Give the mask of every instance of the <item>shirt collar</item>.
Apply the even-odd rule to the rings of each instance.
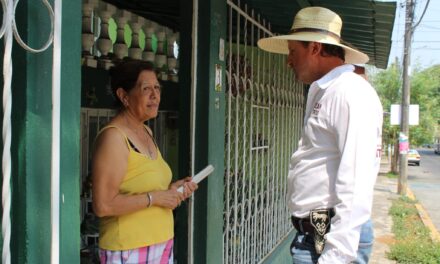
[[[333,69],[325,75],[320,79],[316,81],[315,81],[318,87],[322,89],[325,89],[330,86],[337,77],[346,72],[353,72],[354,70],[354,66],[350,64],[344,64]]]

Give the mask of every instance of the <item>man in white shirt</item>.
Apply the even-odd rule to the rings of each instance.
[[[366,80],[354,72],[354,64],[364,64],[369,60],[367,55],[343,44],[340,36],[342,21],[338,15],[330,10],[320,7],[309,7],[298,11],[289,35],[260,39],[257,45],[264,50],[275,53],[288,54],[287,63],[293,70],[297,79],[306,84],[310,84],[307,101],[303,131],[299,146],[291,158],[288,180],[288,205],[292,213],[292,221],[297,232],[291,248],[294,263],[306,264],[311,263],[329,264],[344,263],[367,263],[373,240],[373,232],[370,218],[375,181],[380,167],[381,135],[383,112],[381,104],[376,92]]]

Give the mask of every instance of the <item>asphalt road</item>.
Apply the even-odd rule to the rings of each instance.
[[[421,156],[421,162],[420,166],[410,165],[408,167],[408,184],[419,202],[421,203],[428,213],[435,227],[440,231],[440,155],[436,155],[433,149],[417,149]]]

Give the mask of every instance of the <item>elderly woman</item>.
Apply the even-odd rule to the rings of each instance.
[[[143,123],[157,116],[161,93],[161,88],[152,65],[146,62],[136,61],[131,61],[120,64],[110,70],[112,90],[121,104],[121,110],[99,134],[96,140],[93,162],[93,204],[96,215],[100,217],[100,237],[99,242],[101,263],[173,263],[173,216],[172,212],[182,201],[190,196],[197,187],[190,177],[171,183],[172,175],[170,168],[163,159],[152,134],[151,129]],[[176,191],[179,186],[185,187],[183,193]]]

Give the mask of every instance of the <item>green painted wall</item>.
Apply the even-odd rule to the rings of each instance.
[[[13,189],[12,220],[13,224],[12,249],[12,263],[47,263],[50,259],[50,183],[52,48],[40,54],[33,54],[26,52],[14,43],[13,116],[12,159],[13,165],[12,179]],[[197,86],[196,162],[194,171],[198,171],[208,164],[215,165],[215,171],[200,187],[195,196],[194,263],[221,263],[223,256],[223,203],[225,104],[224,97],[225,63],[219,60],[219,38],[226,39],[226,2],[222,0],[199,1],[198,67]],[[62,63],[61,88],[61,104],[62,110],[61,121],[61,228],[60,263],[79,263],[80,233],[79,227],[80,123],[81,69],[80,64],[81,50],[81,1],[63,1]],[[191,74],[191,19],[192,7],[182,0],[182,22],[179,94],[179,161],[179,177],[189,174],[189,126]],[[17,10],[17,24],[23,38],[34,47],[42,46],[48,36],[49,21],[46,10],[40,1],[22,1]],[[176,217],[177,230],[176,234],[177,258],[180,263],[186,263],[186,227],[187,207],[181,207],[178,211]],[[223,72],[223,90],[215,91],[215,64],[221,65]],[[284,248],[290,243],[286,242],[267,259],[284,259]]]
[[[81,1],[63,1],[62,42],[61,95],[61,161],[60,168],[61,180],[60,185],[61,203],[60,250],[60,263],[80,263],[79,257],[80,245],[80,217],[79,213],[80,207],[80,142],[80,113],[81,91],[81,67],[80,63],[81,53],[81,18],[82,14],[81,7]]]
[[[295,231],[291,231],[286,237],[274,250],[273,252],[266,257],[262,263],[265,264],[275,264],[273,263],[282,264],[291,264],[292,262],[292,257],[290,253],[290,246],[293,240],[295,233]]]
[[[50,179],[51,95],[51,81],[52,47],[42,53],[34,54],[26,52],[14,42],[14,49],[18,55],[13,57],[13,75],[12,94],[13,100],[12,119],[15,129],[12,139],[12,148],[15,152],[12,157],[14,164],[12,176],[19,186],[13,186],[14,198],[20,198],[13,201],[13,230],[19,230],[18,236],[12,236],[13,249],[12,262],[17,263],[45,263],[50,257]],[[47,13],[43,6],[35,1],[19,4],[16,17],[20,22],[19,28],[21,36],[33,47],[39,47],[44,44],[49,34],[50,24]]]
[[[222,263],[223,253],[223,184],[224,180],[225,108],[224,92],[225,80],[224,72],[225,62],[219,60],[219,44],[220,38],[225,40],[227,27],[226,2],[222,0],[211,0],[207,1],[199,1],[198,40],[197,46],[198,52],[197,98],[196,105],[197,109],[195,154],[196,158],[195,171],[198,171],[211,163],[215,168],[213,174],[209,176],[207,181],[201,183],[195,196],[194,231],[194,263]],[[223,70],[222,74],[223,86],[221,91],[215,91],[215,74],[216,64],[220,65]]]
[[[12,95],[13,99],[12,116],[13,133],[11,150],[12,158],[12,181],[13,187],[12,216],[12,238],[11,243],[12,263],[48,263],[50,258],[51,223],[50,218],[51,134],[52,55],[53,47],[41,53],[31,53],[24,51],[14,40]],[[80,95],[81,3],[77,1],[63,1],[62,41],[61,110],[61,193],[65,201],[61,204],[60,263],[79,263],[79,113]],[[18,5],[16,13],[17,25],[22,38],[32,47],[37,48],[42,46],[49,36],[50,22],[47,11],[41,1],[23,1]]]
[[[13,62],[12,95],[12,139],[11,146],[12,168],[11,178],[12,186],[11,223],[13,223],[12,227],[11,246],[11,259],[13,263],[26,263],[27,257],[26,235],[27,231],[25,227],[27,213],[26,206],[27,194],[26,177],[24,177],[27,168],[24,154],[26,150],[25,140],[20,140],[25,138],[25,119],[26,115],[23,107],[27,104],[26,89],[26,79],[24,74],[27,70],[27,65],[24,63],[26,59],[26,54],[23,49],[17,47],[14,40],[13,55]],[[19,7],[21,16],[16,18],[17,27],[22,29],[26,22],[28,13],[27,4]],[[4,45],[0,51],[4,51]]]
[[[11,146],[12,166],[12,198],[11,220],[12,226],[12,231],[11,248],[12,260],[17,261],[16,263],[26,263],[27,255],[27,234],[26,221],[27,211],[26,204],[27,194],[26,177],[24,177],[27,165],[24,164],[26,147],[24,141],[16,139],[24,137],[23,122],[16,122],[16,120],[23,120],[25,113],[16,111],[16,106],[19,105],[18,99],[27,100],[19,95],[25,93],[17,88],[13,93],[13,107],[12,111],[13,115],[12,120],[12,142]],[[14,86],[17,87],[20,82],[24,82],[24,80],[19,81],[17,78],[13,78]]]

